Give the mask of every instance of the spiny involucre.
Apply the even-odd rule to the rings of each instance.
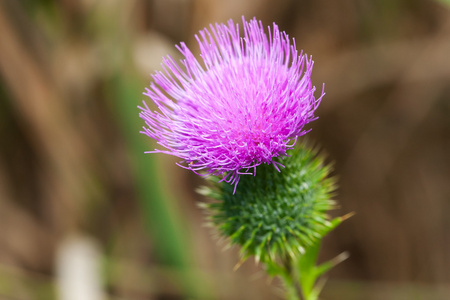
[[[159,111],[154,111],[144,102],[139,116],[146,122],[142,132],[155,140],[166,149],[156,149],[147,153],[165,153],[181,158],[180,166],[196,172],[204,170],[206,174],[221,175],[224,180],[236,186],[241,174],[256,174],[256,167],[262,163],[271,164],[278,170],[283,165],[273,158],[286,156],[286,150],[293,147],[298,137],[307,133],[303,126],[316,119],[314,113],[324,95],[323,90],[319,98],[314,97],[315,87],[311,84],[312,59],[302,52],[296,50],[295,42],[284,32],[280,32],[276,23],[265,32],[262,23],[253,18],[248,22],[243,18],[243,38],[239,33],[239,25],[230,20],[227,24],[217,24],[201,31],[196,37],[200,47],[201,59],[197,59],[183,42],[177,48],[184,57],[178,65],[171,56],[164,57],[162,65],[163,71],[153,73],[153,81],[145,93],[156,105]]]

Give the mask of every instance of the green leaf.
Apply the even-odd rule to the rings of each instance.
[[[317,277],[321,276],[322,275],[329,270],[345,260],[349,257],[349,254],[347,252],[343,252],[331,260],[327,261],[328,262],[323,263],[315,268],[315,272]]]

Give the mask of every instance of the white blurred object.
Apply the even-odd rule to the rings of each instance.
[[[58,299],[63,300],[103,300],[104,297],[101,286],[100,265],[100,252],[96,242],[87,237],[77,235],[68,237],[62,241],[58,249],[56,259],[56,265],[57,287]]]

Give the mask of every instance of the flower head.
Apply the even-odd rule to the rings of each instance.
[[[227,24],[217,24],[201,31],[196,36],[201,52],[201,61],[196,58],[183,42],[177,48],[184,57],[179,65],[169,56],[165,57],[162,64],[163,72],[157,72],[152,75],[153,81],[145,93],[156,105],[159,111],[152,111],[145,102],[139,115],[145,122],[142,133],[158,141],[165,149],[161,150],[155,149],[149,153],[165,153],[181,158],[179,165],[195,172],[205,170],[207,174],[222,175],[224,180],[236,186],[241,174],[256,174],[256,167],[263,163],[272,164],[279,172],[279,166],[284,166],[274,158],[287,156],[286,151],[293,147],[298,137],[307,133],[303,126],[316,119],[314,112],[323,96],[323,90],[318,100],[314,96],[315,88],[311,82],[313,62],[305,53],[296,51],[295,43],[286,33],[280,32],[276,23],[265,32],[261,22],[253,19],[248,22],[243,18],[243,38],[239,34],[239,25],[230,20]]]

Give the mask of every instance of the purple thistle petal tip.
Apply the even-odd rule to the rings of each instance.
[[[253,18],[248,22],[243,18],[243,38],[239,33],[239,25],[230,20],[227,24],[217,24],[201,31],[196,37],[200,47],[201,59],[197,59],[183,42],[177,48],[184,57],[178,65],[170,56],[165,57],[162,64],[163,72],[157,72],[152,75],[153,81],[144,93],[156,104],[158,111],[152,111],[145,102],[141,108],[140,116],[145,122],[142,133],[156,140],[165,150],[156,149],[149,153],[165,153],[181,158],[180,166],[198,173],[202,170],[211,175],[221,175],[223,180],[236,186],[242,174],[256,174],[256,167],[262,163],[271,164],[280,172],[283,165],[273,158],[287,156],[286,151],[294,146],[298,137],[307,133],[303,126],[316,119],[314,113],[324,95],[323,88],[319,98],[314,97],[315,88],[310,81],[313,64],[312,58],[296,50],[295,43],[285,32],[280,32],[276,24],[269,28],[266,35],[262,23]]]

